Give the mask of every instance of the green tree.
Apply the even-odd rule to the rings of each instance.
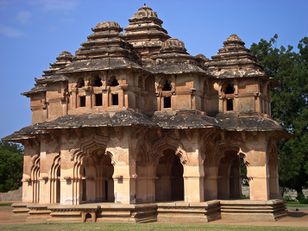
[[[273,118],[281,123],[288,131],[294,135],[291,139],[281,142],[279,146],[280,182],[281,186],[291,188],[296,190],[298,194],[298,199],[303,198],[302,188],[308,186],[308,136],[307,132],[308,124],[308,82],[308,37],[304,37],[298,44],[298,50],[294,51],[293,46],[286,46],[276,47],[278,36],[274,35],[269,41],[262,39],[257,43],[252,44],[251,51],[255,55],[267,74],[274,79],[275,84],[271,91],[272,103],[272,114]]]
[[[4,142],[0,141],[0,192],[7,192],[7,191],[16,189],[21,186],[22,171],[23,159],[23,150],[21,146],[12,143]]]

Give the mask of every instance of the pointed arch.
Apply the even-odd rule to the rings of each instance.
[[[188,156],[186,152],[183,147],[183,145],[181,142],[170,137],[164,137],[157,140],[157,141],[153,143],[152,148],[152,155],[156,162],[160,160],[158,159],[163,155],[163,151],[167,149],[171,149],[175,151],[175,155],[179,157],[182,164],[187,164],[189,161]]]
[[[32,157],[31,177],[32,187],[32,202],[35,203],[39,203],[40,197],[40,179],[39,181],[40,175],[40,156],[38,155],[36,155]]]
[[[58,153],[55,157],[53,163],[51,167],[50,176],[50,188],[51,186],[50,195],[50,203],[60,203],[60,194],[61,196],[60,187],[60,179],[61,173],[60,162],[61,158],[60,157],[60,153]]]
[[[114,159],[114,155],[107,148],[107,144],[110,139],[106,136],[95,135],[84,139],[81,143],[79,148],[71,150],[72,154],[72,160],[74,161],[73,172],[73,192],[74,204],[78,204],[83,201],[91,202],[100,201],[114,201],[113,186],[113,166],[115,163]],[[89,188],[93,188],[92,189],[88,191]],[[106,169],[108,169],[106,174]]]

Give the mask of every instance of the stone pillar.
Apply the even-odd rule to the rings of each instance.
[[[184,182],[184,201],[187,202],[199,202],[204,201],[204,167],[200,157],[199,158],[200,153],[196,148],[196,151],[194,151],[187,153],[187,156],[189,156],[189,160],[187,163],[183,164],[184,174],[183,172]],[[193,145],[194,141],[193,139],[191,143]]]
[[[66,204],[68,205],[79,204],[79,180],[74,176],[73,171],[73,161],[69,158],[71,158],[71,153],[67,150],[61,150],[61,154],[60,152],[61,158],[61,174],[60,187],[61,189],[60,204]]]
[[[118,163],[114,165],[114,177],[113,175],[114,183],[114,188],[115,202],[118,203],[128,204],[135,198],[135,194],[133,189],[135,185],[134,183],[135,183],[134,179],[131,178],[129,172],[129,165],[121,163]]]
[[[135,203],[136,199],[136,173],[135,169],[136,167],[135,162],[131,161],[129,155],[130,155],[128,141],[129,137],[126,130],[122,130],[120,139],[115,138],[110,140],[109,147],[107,147],[106,152],[110,152],[113,157],[112,157],[114,164],[114,172],[113,176],[114,182],[114,194],[116,203],[121,203],[126,204]]]
[[[251,137],[246,143],[250,150],[246,154],[246,159],[244,159],[248,162],[247,171],[247,175],[250,180],[249,182],[250,190],[250,200],[270,200],[269,179],[268,160],[266,151],[267,147],[266,137],[264,136],[262,137]]]
[[[205,166],[204,187],[204,199],[205,201],[210,200],[217,199],[218,194],[217,190],[218,184],[217,186],[218,176],[218,167],[216,166]]]
[[[137,204],[139,202],[143,203],[150,202],[155,202],[155,182],[156,178],[155,174],[156,166],[147,164],[147,165],[142,166],[138,166],[136,189]]]
[[[184,165],[184,193],[184,198],[185,202],[199,202],[204,201],[204,176],[203,165],[189,166],[191,165]]]

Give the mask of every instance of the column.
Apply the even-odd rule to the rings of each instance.
[[[71,153],[67,150],[61,150],[61,168],[60,187],[61,189],[60,204],[66,204],[68,205],[79,204],[79,180],[73,173],[73,161],[71,161]]]
[[[187,153],[187,156],[189,156],[189,161],[185,164],[183,165],[184,171],[183,175],[184,179],[184,198],[185,202],[199,202],[204,201],[204,169],[203,162],[199,161],[199,152],[197,149],[196,151]]]
[[[218,184],[217,186],[218,176],[218,167],[216,166],[205,166],[204,187],[204,201],[217,199],[218,194],[217,190]]]
[[[246,159],[244,159],[248,162],[247,171],[247,175],[250,180],[249,182],[250,190],[250,200],[269,200],[270,196],[269,189],[269,175],[267,155],[266,148],[266,144],[265,137],[255,137],[255,141],[251,141],[248,143],[250,150],[246,154]]]

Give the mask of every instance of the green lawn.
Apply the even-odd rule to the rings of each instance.
[[[308,204],[301,204],[297,202],[289,201],[287,202],[286,203],[287,208],[292,209],[298,208],[299,209],[307,209],[308,211]]]
[[[195,230],[218,231],[229,231],[227,230],[242,231],[246,230],[253,231],[286,231],[303,230],[307,230],[307,228],[289,227],[263,227],[241,226],[226,225],[214,224],[159,224],[155,223],[145,224],[140,224],[106,223],[64,223],[58,224],[52,223],[50,224],[38,224],[0,225],[0,230],[3,231],[8,230],[33,231],[37,230],[50,231],[75,230],[73,231],[98,230],[103,230],[126,231],[131,231],[140,230],[144,231],[167,230],[187,230],[191,231]]]

